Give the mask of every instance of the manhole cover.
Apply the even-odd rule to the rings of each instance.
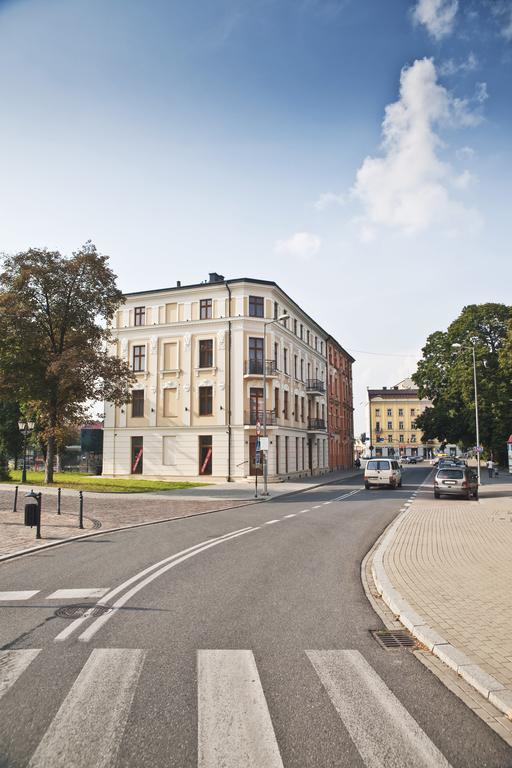
[[[82,617],[86,612],[91,611],[88,615],[94,618],[102,615],[111,609],[107,606],[93,606],[89,605],[71,605],[60,607],[55,611],[55,615],[62,618],[73,619]]]
[[[381,646],[388,650],[404,648],[414,648],[418,645],[415,639],[407,630],[377,630],[371,632],[371,633]]]

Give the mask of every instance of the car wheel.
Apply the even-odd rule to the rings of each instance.
[[[479,496],[479,494],[478,490],[476,490],[473,495],[474,499],[477,500],[478,500]]]
[[[436,491],[434,491],[434,498],[439,499],[440,497],[440,493]]]
[[[367,482],[365,482],[365,489],[368,490],[370,489],[370,484]]]

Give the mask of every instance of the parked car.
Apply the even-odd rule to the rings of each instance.
[[[402,479],[401,470],[398,461],[394,459],[369,459],[365,467],[364,478],[365,488],[369,489],[373,486],[386,486],[394,489],[402,485]]]
[[[477,474],[469,468],[463,465],[445,466],[437,470],[434,482],[434,497],[439,498],[443,495],[456,495],[463,496],[469,500],[471,496],[478,500],[478,481]]]
[[[416,456],[406,456],[402,457],[402,459],[403,462],[409,464],[416,464],[418,460]]]

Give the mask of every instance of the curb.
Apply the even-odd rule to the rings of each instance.
[[[37,546],[0,556],[0,563],[31,554],[53,547],[61,546],[74,541],[92,537],[136,528],[181,520],[193,517],[210,514],[223,511],[227,511],[270,501],[274,501],[287,496],[291,496],[348,479],[357,476],[358,472],[346,477],[328,481],[311,486],[303,489],[280,494],[276,497],[267,497],[244,501],[243,503],[233,506],[198,512],[188,515],[125,525],[113,528],[104,528],[75,536],[59,541],[50,542]]]
[[[392,584],[385,570],[384,563],[384,555],[394,538],[396,531],[412,507],[409,506],[397,516],[384,533],[373,555],[371,570],[376,588],[384,601],[399,620],[412,634],[436,656],[452,669],[494,706],[512,720],[512,690],[506,687],[476,664],[466,655],[446,640],[429,625],[423,619],[406,601]]]

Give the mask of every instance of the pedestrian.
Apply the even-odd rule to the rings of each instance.
[[[358,469],[360,468],[361,464],[359,457],[357,457],[354,463],[355,463],[355,468]]]
[[[486,464],[488,471],[488,478],[492,478],[494,474],[494,463],[492,459],[489,459]]]

